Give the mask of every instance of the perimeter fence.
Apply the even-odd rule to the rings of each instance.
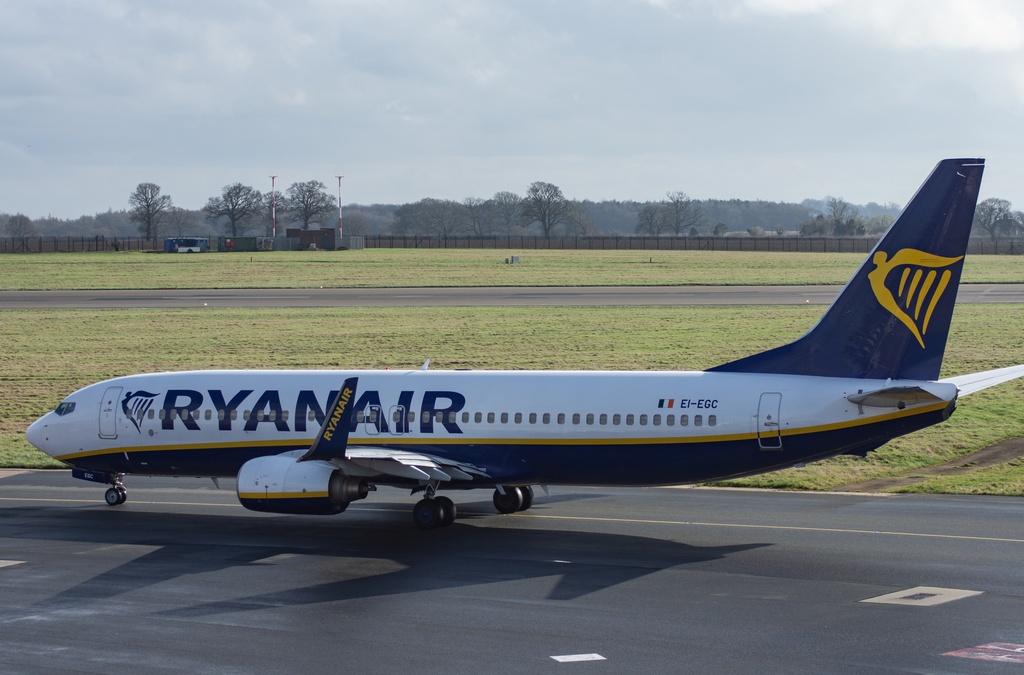
[[[703,237],[603,236],[569,237],[513,236],[461,236],[381,235],[346,238],[350,248],[479,249],[526,250],[722,251],[800,252],[813,253],[868,253],[876,242],[877,238],[835,238],[784,236],[780,237]],[[93,251],[163,251],[165,240],[139,237],[106,237],[99,235],[90,237],[51,237],[0,238],[0,253],[88,252]],[[1024,255],[1024,240],[1014,239],[993,240],[979,237],[971,239],[968,249],[970,255]],[[298,240],[279,238],[274,240],[273,250],[292,250],[299,247]],[[220,237],[209,237],[211,251],[218,250]],[[248,252],[257,249],[236,247],[233,251]]]

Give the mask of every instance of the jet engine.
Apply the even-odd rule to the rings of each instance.
[[[346,476],[337,467],[326,461],[316,460],[300,462],[293,457],[283,456],[268,456],[251,459],[242,465],[237,477],[237,493],[240,503],[249,510],[277,513],[330,515],[344,511],[350,502],[365,498],[370,490],[365,480]]]

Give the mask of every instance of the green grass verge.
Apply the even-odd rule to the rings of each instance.
[[[0,255],[0,290],[139,289],[170,288],[279,288],[364,287],[702,285],[841,284],[846,282],[864,258],[864,254],[669,251],[595,251],[396,249],[372,249],[342,252],[292,252],[178,255],[131,252]],[[1024,256],[972,256],[965,263],[964,281],[971,283],[1024,283]],[[520,265],[506,265],[503,260],[513,254],[521,255]]]
[[[137,372],[207,368],[346,368],[417,367],[428,357],[433,368],[450,368],[698,370],[790,341],[811,326],[821,315],[821,307],[788,306],[780,307],[553,307],[277,309],[85,310],[0,311],[0,380],[6,408],[0,419],[0,467],[56,465],[25,442],[26,426],[76,388],[105,378]],[[839,458],[729,484],[819,490],[873,478],[901,475],[916,468],[945,462],[1005,438],[1024,436],[1024,417],[1019,413],[1024,384],[1018,380],[965,398],[950,422],[895,440],[867,458]],[[958,307],[950,335],[944,374],[952,375],[1019,363],[1024,352],[1024,305],[965,305]],[[991,494],[1021,494],[1019,467],[1008,467],[1010,480],[986,490]],[[965,482],[960,489],[950,481],[949,491],[970,491]]]

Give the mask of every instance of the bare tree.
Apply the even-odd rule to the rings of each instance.
[[[469,197],[463,200],[462,205],[464,213],[466,226],[469,232],[474,235],[485,235],[490,234],[493,230],[492,225],[491,202],[478,198]]]
[[[567,236],[588,236],[593,235],[596,231],[596,226],[581,202],[573,201],[569,203],[564,223]]]
[[[989,198],[977,204],[974,219],[974,226],[979,227],[989,234],[991,240],[995,241],[1005,219],[1009,218],[1011,213],[1011,204],[1008,200],[996,198]]]
[[[165,215],[166,231],[174,236],[183,236],[187,234],[197,234],[200,223],[195,212],[181,207],[172,206]]]
[[[211,197],[203,210],[207,215],[207,220],[214,223],[226,218],[225,228],[228,235],[234,237],[243,235],[255,228],[257,224],[255,219],[260,213],[263,202],[263,196],[258,190],[240,183],[235,183],[222,188],[222,195],[218,197]]]
[[[700,203],[690,198],[686,193],[679,191],[666,193],[667,200],[664,206],[663,219],[665,228],[677,236],[682,235],[693,228],[700,229],[704,224],[703,210]]]
[[[396,211],[394,229],[396,233],[413,234],[423,233],[439,236],[451,236],[457,234],[465,229],[465,218],[462,206],[457,202],[450,200],[442,200],[430,198],[426,198],[412,204],[405,204]]]
[[[528,224],[525,220],[523,210],[523,198],[511,191],[499,191],[489,200],[492,205],[493,216],[497,224],[497,228],[502,234],[512,235]]]
[[[337,203],[334,197],[326,191],[326,185],[319,181],[312,180],[293,184],[288,188],[284,209],[294,221],[302,223],[302,229],[309,229],[310,223],[317,222],[327,214],[336,213]]]
[[[555,227],[565,222],[569,209],[569,204],[559,187],[549,183],[538,181],[531,184],[523,203],[523,213],[525,218],[532,222],[538,222],[545,237],[549,239]]]
[[[5,230],[8,236],[16,238],[22,238],[34,236],[37,234],[35,226],[30,218],[20,213],[9,217],[5,226]]]
[[[636,234],[652,235],[657,236],[662,233],[665,223],[665,214],[664,209],[665,205],[661,203],[647,202],[638,213],[636,229]]]
[[[129,204],[131,208],[129,212],[132,222],[137,224],[142,235],[147,238],[155,238],[159,236],[163,217],[173,205],[170,195],[160,195],[161,188],[153,183],[140,183],[129,198]]]
[[[827,196],[825,200],[826,220],[834,236],[850,236],[864,233],[865,228],[859,221],[857,208],[840,197]]]

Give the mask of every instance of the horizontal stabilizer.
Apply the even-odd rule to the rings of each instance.
[[[943,383],[950,383],[957,386],[961,395],[966,395],[1024,376],[1024,364],[992,370],[938,380]]]
[[[930,403],[943,400],[942,398],[931,393],[918,386],[898,386],[885,388],[878,390],[853,394],[846,397],[849,401],[856,404],[874,407],[889,407],[903,409],[909,405],[915,405],[923,403]]]

